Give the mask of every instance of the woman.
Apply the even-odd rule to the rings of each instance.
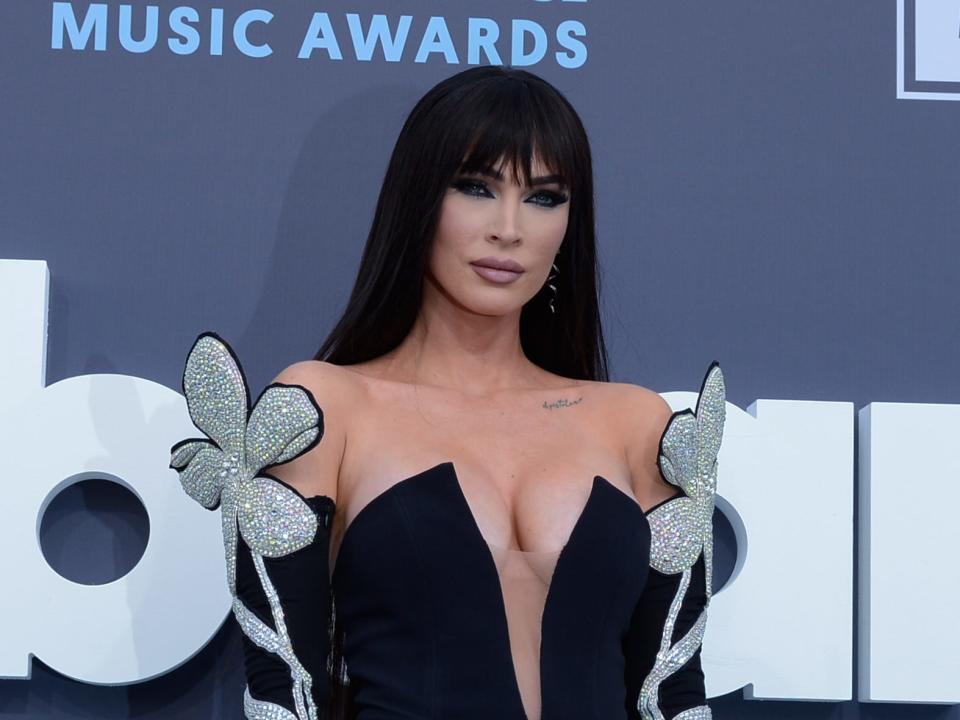
[[[245,635],[247,718],[444,718],[666,718],[685,720],[709,718],[699,650],[711,591],[711,522],[724,409],[723,378],[716,362],[706,372],[696,409],[674,413],[657,393],[637,385],[609,382],[597,300],[591,155],[585,132],[575,111],[556,89],[528,71],[483,65],[444,79],[418,102],[401,130],[385,177],[355,285],[343,316],[314,359],[285,368],[251,406],[239,361],[215,333],[201,334],[189,355],[182,383],[192,418],[210,439],[181,441],[171,451],[186,492],[210,509],[221,506],[234,613]]]

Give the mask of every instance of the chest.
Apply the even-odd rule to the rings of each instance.
[[[452,463],[456,481],[482,537],[493,546],[535,552],[556,552],[566,543],[590,495],[594,478],[599,475],[632,498],[631,480],[614,423],[600,411],[598,399],[588,391],[562,391],[489,401],[473,401],[430,393],[379,389],[350,425],[338,488],[338,517],[334,520],[332,543],[335,548],[352,521],[365,506],[394,485],[444,461]]]

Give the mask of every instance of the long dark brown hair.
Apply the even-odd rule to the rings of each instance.
[[[367,361],[394,349],[409,334],[419,310],[430,248],[445,192],[456,174],[491,168],[502,159],[514,169],[514,180],[527,184],[535,152],[550,172],[559,174],[571,193],[568,225],[557,259],[555,314],[547,306],[552,292],[546,285],[522,308],[520,322],[521,345],[527,357],[539,367],[568,378],[607,381],[607,358],[598,305],[599,276],[596,258],[592,161],[587,134],[574,108],[555,87],[531,72],[510,67],[477,65],[435,84],[416,104],[400,131],[381,187],[373,220],[347,307],[313,359],[344,365]]]

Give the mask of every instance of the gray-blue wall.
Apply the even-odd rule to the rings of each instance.
[[[121,48],[117,34],[118,1],[110,0],[105,51],[52,48],[52,1],[2,0],[0,15],[0,258],[46,259],[52,269],[47,383],[78,374],[111,371],[150,378],[177,390],[186,353],[198,332],[212,328],[235,346],[255,393],[284,365],[312,356],[341,310],[352,281],[390,150],[404,117],[418,97],[441,78],[467,67],[467,17],[493,17],[508,36],[511,18],[533,19],[552,39],[546,59],[529,68],[556,84],[580,111],[593,143],[605,320],[614,377],[664,391],[696,388],[710,360],[722,362],[730,401],[743,407],[757,398],[868,401],[960,403],[958,297],[960,202],[960,103],[896,99],[896,1],[892,0],[541,2],[360,1],[349,3],[224,0],[228,20],[250,8],[270,9],[275,18],[251,31],[251,40],[270,42],[274,54],[258,60],[238,53],[227,33],[223,55],[177,55],[166,48],[165,17],[177,3],[160,1],[161,39],[157,49],[137,55]],[[70,681],[35,663],[31,681],[0,680],[0,718],[154,718],[196,720],[239,717],[242,686],[239,635],[228,624],[197,657],[165,677],[133,687],[96,687]],[[59,507],[44,528],[46,553],[81,576],[111,571],[146,534],[142,519],[124,500],[90,487]],[[960,710],[941,706],[747,702],[733,695],[713,700],[716,718],[954,719]],[[376,13],[413,15],[409,44],[398,62],[355,60],[345,17],[349,10],[367,22]],[[296,58],[313,11],[329,11],[345,59]],[[571,18],[586,26],[587,62],[568,70],[553,60],[555,27]],[[416,47],[431,14],[445,17],[460,63],[448,65],[440,55],[414,63]],[[905,478],[905,492],[925,492],[926,478]],[[146,2],[134,1],[134,27],[142,27]],[[210,5],[193,3],[208,20]],[[80,541],[97,552],[76,553]]]

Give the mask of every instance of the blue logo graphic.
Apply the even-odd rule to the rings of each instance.
[[[436,57],[450,65],[487,63],[501,65],[528,66],[551,62],[565,69],[578,69],[587,61],[586,26],[579,19],[547,19],[471,17],[450,27],[442,15],[423,17],[408,15],[311,12],[281,3],[276,12],[290,15],[296,37],[290,37],[290,23],[280,23],[271,9],[253,8],[240,12],[214,7],[200,9],[182,4],[165,10],[154,4],[134,8],[131,4],[52,2],[50,49],[73,51],[124,51],[130,53],[166,52],[189,56],[219,56],[233,52],[251,58],[267,58],[276,55],[300,60],[327,61],[368,61],[424,63]],[[548,10],[560,4],[539,0],[524,7]],[[587,0],[563,0],[563,8],[582,9]],[[287,28],[283,36],[278,25]]]
[[[907,99],[948,100],[960,100],[960,0],[898,0],[898,18],[897,97]]]

